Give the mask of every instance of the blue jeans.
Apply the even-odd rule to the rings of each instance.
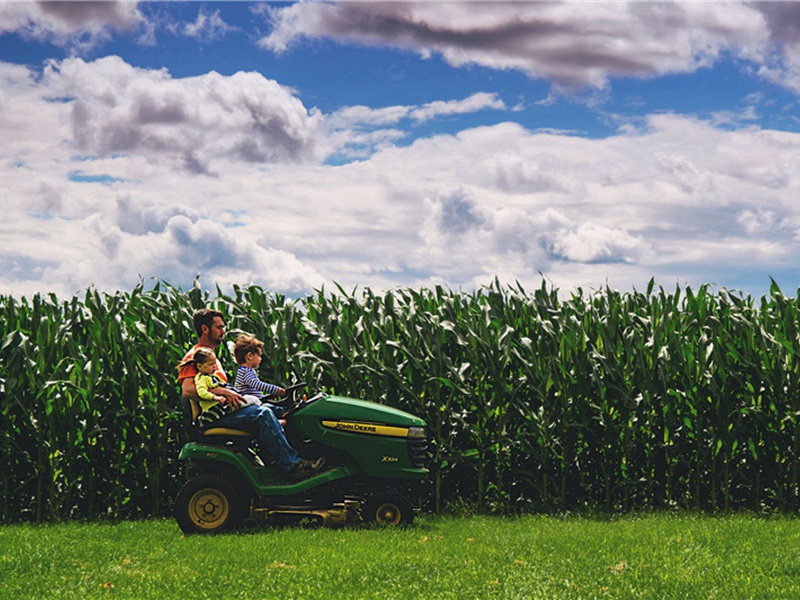
[[[277,419],[280,419],[287,410],[283,407],[266,402],[261,406],[267,407],[274,413]]]
[[[263,406],[268,407],[275,414],[276,418],[281,419],[286,411],[286,408],[264,401],[258,396],[253,394],[249,394],[244,396],[245,398],[257,403],[261,402]]]
[[[227,427],[246,431],[254,434],[260,447],[275,460],[277,468],[284,472],[290,471],[299,461],[299,455],[289,444],[274,412],[269,406],[247,405],[223,416],[213,423],[213,427]]]

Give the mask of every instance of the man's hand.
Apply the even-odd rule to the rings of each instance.
[[[247,403],[242,396],[235,392],[226,388],[215,388],[210,390],[214,395],[221,398],[220,402],[225,405],[227,405],[234,409],[237,409]]]

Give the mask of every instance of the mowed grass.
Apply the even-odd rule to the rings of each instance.
[[[0,528],[0,598],[316,598],[329,600],[339,598],[662,598],[800,598],[800,520],[788,517],[723,516],[656,514],[603,519],[576,517],[527,516],[516,518],[486,517],[420,517],[413,527],[398,529],[359,528],[332,530],[295,527],[267,528],[253,533],[184,537],[171,520],[101,524],[13,525]]]

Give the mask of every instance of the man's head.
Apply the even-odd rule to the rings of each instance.
[[[220,344],[225,332],[223,313],[207,308],[203,308],[196,311],[193,318],[195,330],[200,343],[204,345],[216,346]]]

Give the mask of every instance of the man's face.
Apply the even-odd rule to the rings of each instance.
[[[208,340],[215,345],[217,345],[221,343],[225,333],[225,327],[223,319],[220,317],[215,317],[208,333]]]

